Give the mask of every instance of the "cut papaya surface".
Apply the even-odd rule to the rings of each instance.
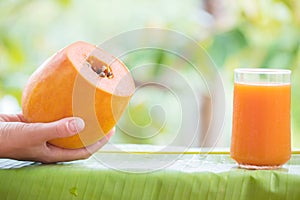
[[[88,146],[96,142],[103,137],[114,127],[126,108],[135,89],[134,82],[127,67],[118,59],[99,48],[85,42],[76,42],[64,48],[43,63],[32,75],[28,81],[23,91],[22,102],[22,109],[24,117],[27,122],[52,122],[63,118],[72,116],[81,117],[85,122],[85,129],[78,134],[71,137],[51,140],[49,143],[60,147],[74,149]]]

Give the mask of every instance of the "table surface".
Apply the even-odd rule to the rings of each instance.
[[[230,157],[227,149],[186,149],[179,147],[165,147],[146,145],[107,145],[87,160],[50,164],[45,164],[4,159],[0,159],[0,199],[44,199],[145,199],[217,199],[300,199],[300,152],[294,152],[290,161],[280,169],[274,170],[249,170],[239,169],[236,164]]]

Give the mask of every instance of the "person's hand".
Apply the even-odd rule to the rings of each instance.
[[[84,122],[82,119],[74,117],[66,118],[50,123],[25,123],[22,114],[14,115],[8,115],[0,114],[0,158],[8,158],[20,160],[36,161],[44,163],[51,163],[63,161],[67,161],[85,159],[89,157],[107,143],[110,138],[114,133],[114,129],[105,137],[94,144],[85,148],[77,149],[67,149],[56,147],[46,142],[52,139],[66,137],[74,135],[84,129]]]

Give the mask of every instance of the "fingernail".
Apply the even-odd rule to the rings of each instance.
[[[73,133],[77,133],[83,130],[85,126],[85,125],[84,121],[80,118],[76,118],[72,120],[71,120],[67,123],[67,127],[69,131]]]

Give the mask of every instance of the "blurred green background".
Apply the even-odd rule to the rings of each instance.
[[[149,27],[166,28],[178,31],[192,38],[205,48],[215,63],[222,77],[225,89],[226,99],[226,112],[224,126],[221,136],[216,138],[218,146],[226,147],[230,145],[233,69],[239,67],[282,68],[293,70],[292,83],[292,142],[294,148],[300,148],[300,33],[300,1],[294,0],[287,0],[283,1],[273,0],[192,0],[188,1],[156,0],[125,1],[119,0],[104,1],[92,0],[54,0],[50,1],[18,0],[0,0],[0,113],[19,112],[22,89],[31,73],[47,58],[59,49],[75,41],[81,40],[96,44],[100,43],[120,33],[138,28]],[[173,137],[172,133],[177,127],[177,121],[176,114],[170,114],[165,125],[161,128],[159,112],[149,115],[148,106],[160,102],[171,107],[174,103],[174,97],[154,88],[149,88],[142,91],[138,100],[134,100],[130,107],[130,114],[120,121],[126,126],[128,118],[139,127],[136,131],[138,135],[147,135],[149,130],[157,131],[161,137],[144,137],[147,139],[140,140],[130,135],[122,134],[122,129],[114,136],[113,141],[117,143],[141,143],[164,144]],[[123,61],[130,67],[144,59],[161,64],[170,63],[171,58],[159,51],[144,52],[143,56],[135,55]],[[210,101],[209,95],[204,91],[202,96],[203,108],[201,112],[203,120],[199,132],[200,136],[208,123],[209,110],[205,110]],[[170,109],[171,113],[176,113],[176,109]],[[151,75],[159,76],[159,69],[156,74]],[[189,74],[188,69],[184,73]]]

